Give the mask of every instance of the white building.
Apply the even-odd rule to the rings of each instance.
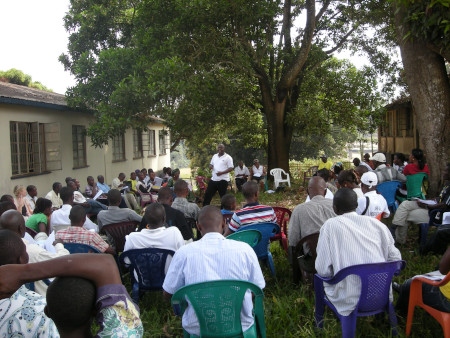
[[[144,132],[129,129],[124,134],[115,136],[108,145],[101,148],[91,146],[90,138],[85,135],[86,128],[93,121],[94,115],[71,110],[67,107],[64,95],[47,92],[31,88],[0,82],[0,115],[3,122],[0,125],[0,137],[4,137],[0,147],[1,152],[0,171],[0,194],[12,194],[14,185],[35,185],[38,190],[38,196],[44,196],[52,187],[53,182],[63,182],[68,175],[79,180],[83,189],[86,184],[86,178],[90,175],[96,178],[100,174],[105,177],[105,182],[109,184],[121,171],[127,176],[136,169],[151,168],[155,171],[170,166],[170,141],[161,119],[155,119],[155,123],[148,126]]]

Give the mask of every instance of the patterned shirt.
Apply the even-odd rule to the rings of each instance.
[[[189,202],[186,198],[180,197],[176,197],[171,206],[173,208],[182,211],[185,217],[195,218],[193,219],[197,220],[200,209],[197,204]]]
[[[353,211],[330,219],[321,227],[317,248],[317,255],[315,267],[319,275],[325,277],[332,277],[345,267],[355,265],[401,260],[401,254],[394,244],[394,240],[388,228],[375,218],[358,215]],[[340,314],[346,316],[354,310],[361,291],[361,284],[358,276],[348,276],[342,281],[334,285],[325,284],[325,293]]]
[[[256,255],[254,251],[248,244],[241,242],[227,239],[218,233],[206,233],[201,240],[191,243],[182,247],[175,253],[163,284],[163,288],[168,294],[173,294],[183,286],[207,281],[227,279],[242,280],[248,281],[255,284],[261,288],[265,288],[265,281]],[[188,306],[183,315],[182,322],[183,328],[188,332],[192,334],[199,335],[200,333],[198,320],[191,306]],[[248,291],[245,297],[241,315],[241,322],[244,331],[253,325],[251,293]]]
[[[96,248],[101,252],[105,252],[105,251],[109,246],[97,233],[87,230],[81,227],[70,226],[70,227],[66,229],[60,230],[56,233],[56,239],[60,239],[65,243],[77,243],[86,244],[92,246]]]
[[[96,317],[97,323],[101,328],[95,337],[113,338],[120,337],[138,338],[143,337],[144,330],[139,313],[139,308],[130,299],[127,291],[123,285],[110,284],[98,288],[96,305],[97,313]]]
[[[240,228],[250,224],[270,222],[276,223],[277,220],[276,215],[272,207],[264,205],[260,205],[258,202],[246,204],[241,210],[234,213],[231,220],[229,225],[229,229],[234,232]]]
[[[0,337],[38,337],[55,338],[60,336],[54,322],[44,314],[44,308],[46,305],[46,301],[45,297],[29,290],[25,286],[21,286],[10,298],[0,300]]]

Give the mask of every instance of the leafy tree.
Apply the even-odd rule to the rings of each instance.
[[[397,0],[395,16],[396,30],[405,71],[405,75],[414,108],[419,133],[430,167],[431,176],[429,194],[433,195],[437,193],[442,170],[450,158],[450,84],[448,71],[446,65],[450,60],[449,56],[450,48],[450,13],[449,8],[450,4],[449,0],[430,0],[417,2],[410,0]]]
[[[348,78],[349,84],[339,80],[343,65],[329,60],[334,53],[343,48],[352,48],[369,52],[373,62],[380,70],[391,71],[388,54],[376,46],[393,47],[381,32],[386,29],[385,11],[389,8],[384,1],[291,1],[244,0],[228,1],[221,0],[199,1],[156,0],[129,1],[123,0],[73,1],[65,20],[66,29],[71,32],[68,55],[61,55],[60,60],[76,77],[78,84],[67,92],[70,105],[95,110],[98,121],[88,131],[95,145],[99,146],[108,142],[109,138],[126,128],[146,125],[156,115],[164,118],[174,140],[187,139],[189,144],[202,147],[239,138],[247,140],[251,147],[266,147],[269,167],[288,168],[292,140],[308,134],[323,136],[334,126],[348,127],[359,112],[373,110],[375,86],[357,92],[351,91],[362,75],[374,76],[367,71]],[[327,90],[313,96],[310,86],[319,84],[321,74],[334,67],[336,73],[334,79],[330,70]],[[378,26],[375,34],[367,35],[369,24]]]
[[[6,71],[0,71],[0,81],[7,82],[14,84],[30,87],[46,91],[52,91],[43,85],[39,82],[36,82],[32,81],[32,77],[29,75],[24,73],[20,70],[13,68]]]

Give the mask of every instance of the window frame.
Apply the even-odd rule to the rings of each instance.
[[[124,133],[120,133],[112,138],[112,161],[113,163],[126,161],[125,144],[125,135]]]
[[[87,160],[86,134],[86,127],[83,125],[72,125],[72,140],[73,162],[73,169],[85,168],[88,167]],[[80,153],[82,158],[80,159]],[[79,147],[81,143],[81,148]]]

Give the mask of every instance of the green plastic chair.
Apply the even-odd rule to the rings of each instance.
[[[226,238],[247,243],[248,244],[253,248],[254,247],[261,241],[262,235],[260,231],[256,230],[243,230],[231,234]]]
[[[411,200],[412,198],[416,198],[425,199],[425,193],[424,182],[428,179],[428,175],[425,173],[416,173],[418,174],[411,175],[407,175],[406,177],[407,179],[406,184],[407,192],[407,196],[406,198],[397,196],[396,199],[402,202],[406,200]]]
[[[188,285],[178,290],[172,297],[171,301],[175,314],[181,316],[187,308],[189,302],[193,309],[199,321],[200,331],[200,336],[192,335],[184,330],[184,338],[205,337],[212,338],[241,337],[248,338],[259,337],[266,338],[266,333],[264,317],[263,296],[263,291],[256,285],[247,281],[233,280],[216,280]],[[254,305],[253,310],[255,323],[243,333],[240,317],[244,296],[248,289],[254,294]]]

